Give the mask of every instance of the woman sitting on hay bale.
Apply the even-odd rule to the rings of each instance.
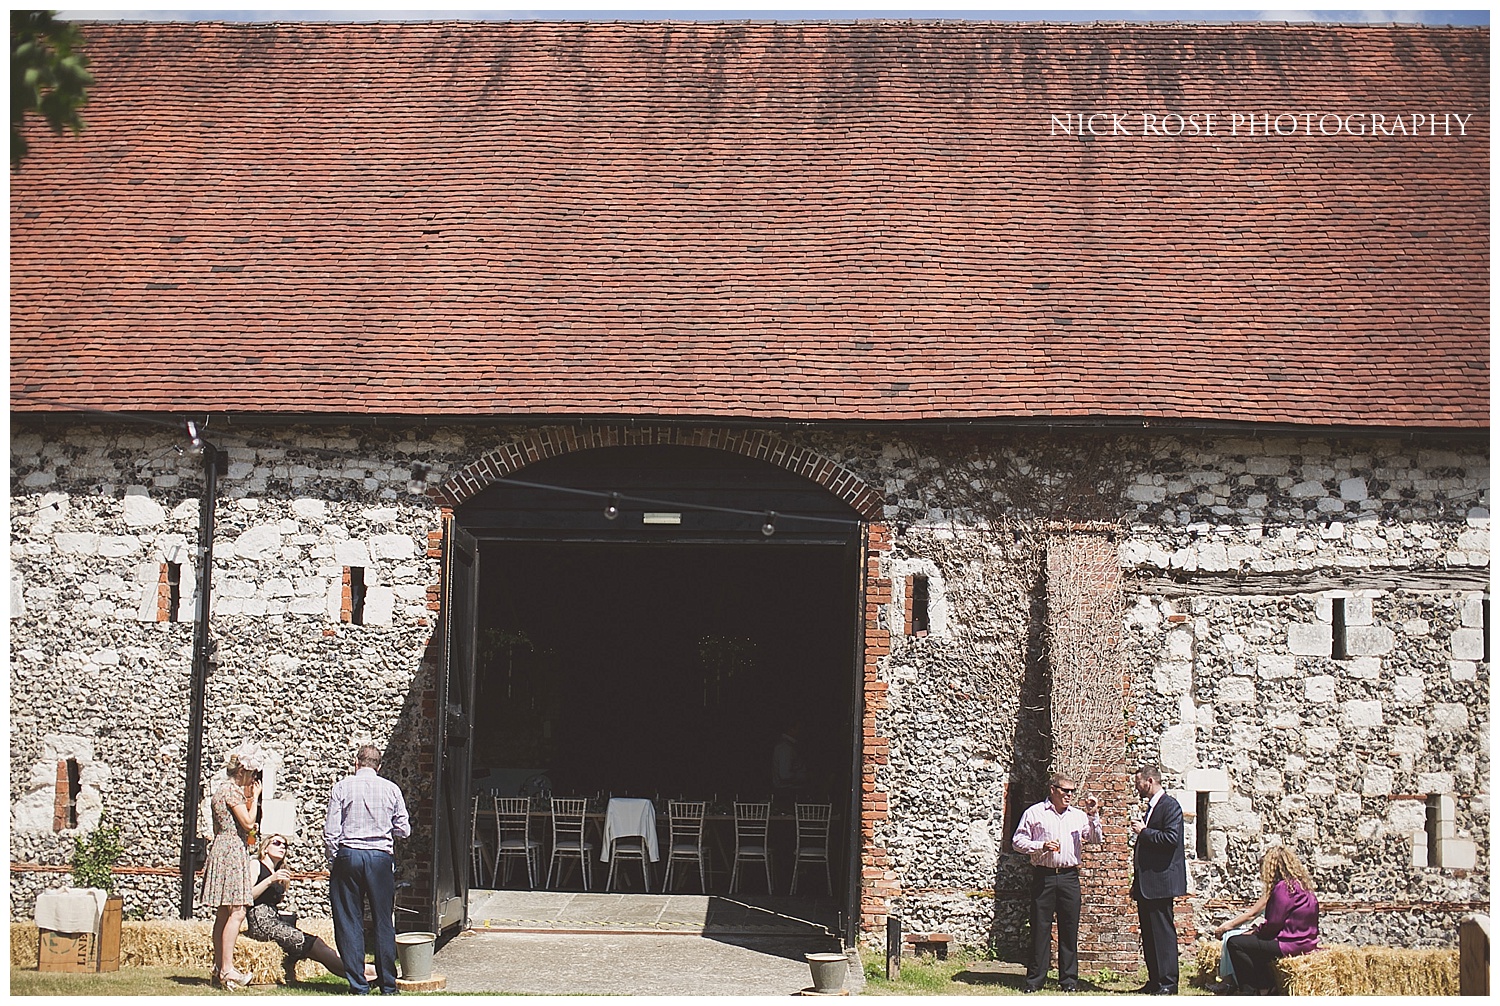
[[[285,864],[287,841],[285,835],[265,835],[261,841],[258,879],[252,889],[253,902],[247,916],[247,932],[255,940],[277,943],[286,953],[284,964],[287,984],[295,983],[296,962],[309,957],[336,976],[344,976],[344,965],[336,950],[318,937],[303,931],[281,915],[279,909],[292,878]]]
[[[1216,928],[1216,934],[1230,933],[1264,913],[1264,922],[1254,930],[1230,935],[1225,943],[1229,966],[1229,978],[1236,981],[1244,994],[1269,994],[1276,984],[1274,965],[1280,958],[1305,954],[1317,948],[1319,907],[1309,873],[1289,847],[1275,846],[1265,853],[1260,868],[1265,891],[1261,898],[1244,913]]]

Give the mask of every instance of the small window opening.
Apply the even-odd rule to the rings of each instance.
[[[165,564],[166,568],[168,592],[168,608],[167,621],[178,621],[181,598],[181,564],[170,562]]]
[[[365,571],[363,567],[349,567],[349,590],[350,612],[349,621],[354,624],[362,625],[367,591],[365,580]]]
[[[58,763],[55,810],[52,830],[57,831],[78,826],[78,798],[81,790],[80,767],[76,758],[70,758]]]
[[[1441,797],[1437,795],[1429,795],[1426,800],[1425,833],[1426,831],[1428,866],[1439,866],[1439,840],[1441,836],[1441,826],[1442,818]]]
[[[929,585],[927,576],[916,575],[911,578],[911,620],[909,634],[916,636],[926,636],[930,630],[929,607]]]
[[[1348,658],[1347,645],[1346,598],[1336,597],[1332,599],[1332,659],[1343,660]]]
[[[1482,598],[1481,611],[1482,645],[1483,649],[1482,658],[1485,663],[1490,662],[1490,602],[1489,597]]]
[[[1197,792],[1196,797],[1196,815],[1195,824],[1196,856],[1201,860],[1207,860],[1209,856],[1209,818],[1210,794],[1206,792]]]

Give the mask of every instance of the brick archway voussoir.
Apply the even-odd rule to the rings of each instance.
[[[504,477],[540,460],[577,451],[606,447],[667,444],[718,449],[765,461],[813,481],[853,508],[866,521],[881,519],[883,501],[878,491],[854,473],[806,447],[789,442],[773,432],[712,427],[586,425],[545,427],[532,430],[498,447],[458,471],[432,492],[444,506],[456,507]]]

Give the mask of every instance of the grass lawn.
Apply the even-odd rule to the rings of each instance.
[[[902,958],[899,981],[886,981],[884,954],[861,952],[866,980],[865,995],[1021,995],[1025,984],[1025,965],[983,959],[954,950],[947,960]],[[1145,982],[1143,969],[1137,974],[1124,975],[1106,970],[1095,973],[1081,972],[1079,982],[1080,994],[1108,995],[1134,992]],[[1189,985],[1192,967],[1185,961],[1179,991],[1183,995],[1208,995],[1207,990]],[[1061,995],[1054,972],[1040,994]]]
[[[344,980],[325,975],[289,986],[283,985],[252,986],[241,991],[227,992],[213,987],[205,971],[196,971],[178,966],[125,967],[116,972],[88,974],[80,973],[41,973],[33,968],[10,968],[10,991],[12,996],[111,996],[148,995],[152,996],[197,995],[245,996],[250,995],[348,995],[348,984]]]

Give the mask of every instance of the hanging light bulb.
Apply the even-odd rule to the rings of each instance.
[[[611,493],[609,502],[604,511],[604,516],[609,520],[614,520],[619,517],[620,511],[618,504],[619,500],[619,493]]]
[[[766,511],[766,520],[761,529],[761,533],[767,537],[774,536],[775,530],[774,522],[776,518],[776,511]]]
[[[190,445],[188,449],[188,454],[195,457],[202,456],[204,449],[204,443],[199,435],[196,423],[192,421],[187,421],[186,426],[187,432],[190,438]]]

